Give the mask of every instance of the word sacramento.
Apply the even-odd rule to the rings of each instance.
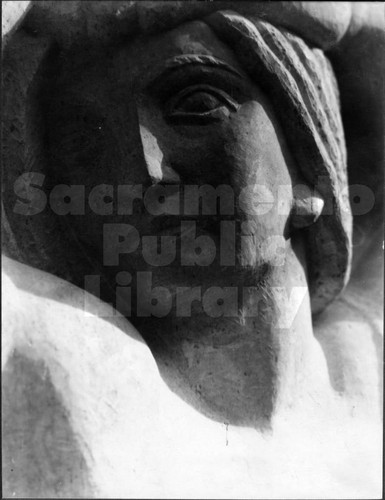
[[[146,186],[141,184],[123,185],[99,184],[91,188],[83,185],[57,184],[47,194],[44,189],[45,175],[37,172],[27,172],[18,177],[14,184],[14,192],[18,198],[13,209],[15,213],[27,216],[39,214],[48,207],[57,215],[85,215],[89,210],[100,216],[119,215],[133,215],[134,205],[139,204],[152,216],[164,215],[234,215],[236,208],[247,214],[254,215],[263,215],[268,213],[274,208],[279,215],[288,215],[291,209],[289,205],[281,202],[288,199],[288,192],[303,199],[309,198],[317,192],[317,184],[322,185],[324,177],[320,176],[316,185],[312,188],[305,184],[290,185],[278,185],[273,188],[262,184],[247,185],[236,194],[232,186],[223,184],[217,186],[207,185],[157,184]],[[366,186],[354,185],[353,208],[356,215],[370,212],[374,203],[374,195]],[[324,215],[333,215],[333,204],[331,200],[325,200]],[[347,188],[346,193],[340,194],[352,197]]]

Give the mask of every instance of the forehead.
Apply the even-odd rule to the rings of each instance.
[[[165,63],[180,55],[203,55],[212,56],[232,66],[242,72],[234,54],[229,46],[219,39],[209,26],[202,21],[193,21],[182,25],[172,30],[145,38],[141,38],[130,44],[119,49],[114,58],[116,66],[120,69],[129,69],[132,77],[139,77],[144,79],[148,79],[161,71]]]
[[[123,44],[106,47],[103,49],[86,47],[69,52],[64,55],[60,72],[56,81],[56,88],[60,94],[66,93],[87,94],[89,99],[94,98],[107,90],[110,97],[118,92],[120,87],[127,89],[134,81],[136,87],[145,88],[149,82],[156,79],[165,69],[169,62],[180,56],[190,55],[212,57],[235,69],[244,79],[248,80],[231,48],[217,36],[209,26],[202,21],[192,21],[181,25],[171,30],[149,36],[143,36]]]

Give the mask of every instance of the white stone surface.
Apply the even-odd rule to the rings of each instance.
[[[152,355],[132,326],[121,317],[110,322],[82,309],[83,297],[82,291],[52,276],[5,259],[6,271],[3,276],[3,366],[6,374],[8,360],[16,351],[31,360],[43,362],[55,388],[61,397],[88,467],[95,498],[181,498],[381,498],[381,427],[379,418],[331,392],[303,394],[294,400],[293,407],[276,417],[271,433],[261,434],[251,428],[238,428],[209,420],[191,408],[170,391],[160,377]],[[93,298],[91,310],[106,313],[108,307]],[[23,282],[22,290],[15,286],[9,276],[19,283]],[[55,455],[41,457],[48,462]],[[3,436],[11,441],[14,436]]]

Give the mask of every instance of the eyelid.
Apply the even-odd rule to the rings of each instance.
[[[177,56],[166,61],[161,72],[158,69],[150,70],[150,82],[147,87],[150,89],[156,87],[163,86],[162,83],[180,79],[181,75],[182,77],[188,73],[194,73],[197,71],[205,72],[226,74],[228,78],[236,78],[241,81],[245,78],[239,71],[229,64],[215,57],[207,55],[187,54]]]
[[[183,90],[169,100],[166,105],[166,115],[173,115],[173,110],[176,106],[183,98],[188,97],[196,92],[205,92],[214,96],[215,97],[219,96],[220,100],[224,101],[222,105],[228,105],[232,111],[237,111],[240,106],[237,102],[224,91],[210,85],[204,84],[196,84],[188,87]],[[208,115],[210,111],[203,113],[184,113],[185,115],[192,114]]]
[[[220,67],[212,67],[201,64],[193,64],[181,66],[170,73],[163,74],[155,79],[146,87],[146,91],[161,104],[172,95],[182,90],[190,85],[199,84],[215,85],[216,88],[221,87],[224,91],[229,90],[240,95],[247,95],[247,87],[244,79],[240,75],[231,73]]]

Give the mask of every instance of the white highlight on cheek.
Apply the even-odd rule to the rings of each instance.
[[[25,14],[31,3],[30,1],[3,1],[2,4],[2,38],[14,27],[21,21]]]
[[[144,125],[140,124],[140,132],[144,155],[148,172],[151,178],[155,182],[160,182],[163,178],[163,174],[161,166],[163,158],[163,154],[159,146],[156,138]]]

